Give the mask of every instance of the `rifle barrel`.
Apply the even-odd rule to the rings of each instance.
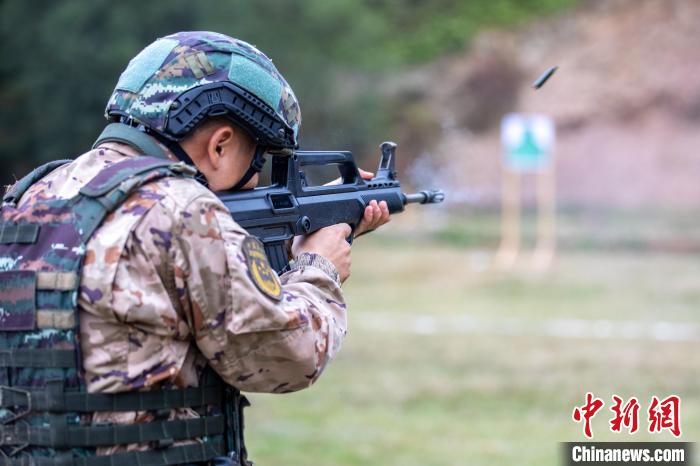
[[[445,196],[443,190],[426,190],[418,193],[412,194],[404,194],[405,204],[415,203],[426,204],[440,203],[444,201]]]

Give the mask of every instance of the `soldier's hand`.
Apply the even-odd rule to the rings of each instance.
[[[354,238],[366,233],[374,230],[380,226],[390,222],[390,215],[386,201],[377,202],[376,200],[371,200],[364,210],[363,217],[353,233]],[[374,177],[374,173],[358,168],[360,176],[365,180],[369,180]],[[328,186],[341,184],[343,178],[338,178],[324,185]]]
[[[341,283],[345,281],[350,275],[351,261],[351,249],[349,243],[345,240],[352,233],[351,228],[348,224],[343,223],[323,228],[309,235],[295,237],[292,247],[292,252],[295,257],[305,252],[319,254],[332,262],[338,271]]]
[[[355,238],[363,234],[374,230],[390,221],[390,215],[386,201],[377,202],[376,200],[371,200],[369,204],[366,206],[363,217],[353,233]],[[363,179],[368,180],[374,178],[374,173],[359,169],[360,174]]]
[[[390,222],[390,215],[386,201],[377,202],[376,200],[371,200],[365,209],[363,217],[354,232],[354,237],[357,237],[363,234],[374,230],[380,226]]]

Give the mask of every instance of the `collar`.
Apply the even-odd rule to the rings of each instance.
[[[117,143],[126,145],[135,152],[133,155],[145,155],[177,161],[178,159],[173,152],[154,138],[143,132],[131,126],[121,123],[112,123],[106,126],[91,148],[96,148],[107,143]]]

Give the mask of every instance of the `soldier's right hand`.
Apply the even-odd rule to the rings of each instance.
[[[351,248],[346,238],[350,236],[352,232],[351,227],[347,224],[343,223],[323,228],[307,236],[299,236],[295,237],[292,247],[292,252],[295,258],[305,252],[318,254],[324,257],[333,263],[337,270],[342,284],[350,275],[351,261]]]

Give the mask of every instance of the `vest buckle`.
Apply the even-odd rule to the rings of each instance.
[[[0,407],[7,409],[7,411],[13,414],[11,417],[0,420],[0,424],[8,424],[16,421],[28,415],[32,410],[32,399],[30,391],[3,385],[0,388]],[[9,409],[10,407],[23,409],[20,411],[14,412]]]

